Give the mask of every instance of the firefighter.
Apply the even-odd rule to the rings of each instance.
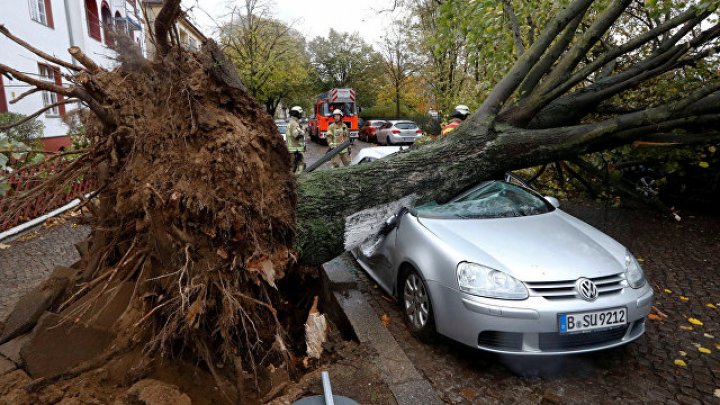
[[[348,140],[350,135],[347,126],[342,122],[343,112],[339,109],[334,109],[333,114],[334,122],[328,126],[326,137],[330,151]],[[349,148],[346,148],[333,157],[331,161],[333,167],[348,166],[350,162],[349,153]]]
[[[298,173],[302,172],[305,168],[304,155],[303,155],[306,149],[305,138],[305,130],[300,125],[299,121],[303,113],[301,106],[295,106],[289,111],[290,118],[286,132],[286,140],[288,149],[293,158],[293,172]]]
[[[448,124],[442,127],[441,135],[445,136],[454,130],[468,117],[469,113],[469,108],[464,105],[457,105],[451,115],[452,119]]]

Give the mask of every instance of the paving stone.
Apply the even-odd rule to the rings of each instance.
[[[19,350],[24,366],[25,371],[34,378],[47,377],[53,376],[70,369],[84,361],[93,359],[107,349],[116,334],[106,330],[68,322],[61,322],[62,316],[54,314],[49,314],[38,324],[29,341]]]
[[[39,286],[25,294],[17,303],[5,322],[5,327],[0,338],[0,344],[4,343],[11,339],[24,333],[30,331],[40,317],[50,306],[53,302],[64,290],[68,283],[68,278],[50,278]]]
[[[48,228],[41,227],[37,228],[38,236],[25,241],[17,239],[10,241],[2,241],[11,247],[0,251],[0,306],[0,319],[5,319],[21,296],[41,283],[56,266],[70,266],[80,258],[74,245],[86,239],[90,229],[86,226],[79,226],[73,227],[69,221],[63,224]]]
[[[22,360],[20,355],[20,351],[25,344],[30,340],[30,333],[22,336],[17,337],[10,341],[0,346],[0,354],[6,358],[12,361],[17,365],[22,364]]]
[[[391,385],[390,389],[393,393],[399,405],[415,405],[419,404],[436,405],[441,405],[443,403],[434,391],[431,385],[426,380],[422,380],[418,381],[411,381],[403,384],[395,385]]]
[[[6,374],[6,373],[14,370],[17,368],[16,364],[12,361],[1,356],[0,357],[0,375]]]
[[[323,269],[323,276],[329,284],[332,291],[342,291],[350,289],[355,289],[357,286],[357,280],[355,274],[348,270],[355,265],[352,258],[349,253],[345,253],[322,265]]]
[[[333,292],[333,297],[342,309],[359,341],[373,347],[377,353],[375,360],[375,365],[390,388],[399,404],[438,404],[442,403],[430,384],[418,373],[413,364],[370,306],[361,292],[353,289]],[[350,258],[342,256],[329,266],[323,268],[338,272],[341,271],[349,274],[355,271],[356,264]],[[334,276],[323,276],[330,279]]]

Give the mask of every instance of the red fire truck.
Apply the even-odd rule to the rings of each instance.
[[[359,132],[358,119],[358,108],[356,104],[356,97],[355,90],[350,88],[335,88],[321,94],[316,98],[314,106],[314,117],[308,121],[311,136],[316,142],[325,143],[326,133],[329,124],[333,122],[332,112],[336,109],[343,111],[343,115],[342,121],[347,125],[350,130],[351,137],[356,138]]]

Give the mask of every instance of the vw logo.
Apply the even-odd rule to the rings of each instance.
[[[580,278],[576,283],[576,289],[580,297],[587,301],[594,301],[598,296],[598,290],[595,284],[591,280],[584,278]]]

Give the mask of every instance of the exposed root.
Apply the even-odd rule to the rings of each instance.
[[[125,311],[123,322],[150,357],[157,353],[169,358],[188,354],[187,348],[216,375],[216,365],[232,365],[239,385],[246,371],[258,378],[258,369],[272,363],[293,369],[285,328],[276,309],[281,298],[274,282],[283,277],[296,258],[291,249],[294,230],[295,183],[290,171],[290,156],[271,119],[258,103],[250,98],[219,50],[211,41],[199,54],[161,49],[156,61],[143,60],[135,49],[119,47],[121,66],[111,71],[104,70],[78,48],[69,50],[82,66],[71,79],[73,86],[52,88],[1,64],[0,71],[49,91],[76,97],[86,102],[96,114],[85,119],[85,130],[91,146],[64,168],[15,198],[12,207],[1,215],[14,215],[26,208],[33,198],[66,188],[79,178],[94,180],[100,192],[94,200],[84,202],[93,211],[91,241],[75,286],[57,310],[65,315],[63,322],[93,322],[86,315],[102,313],[126,283],[134,283],[132,303],[138,311]],[[71,377],[100,363],[96,362],[71,370],[53,379]],[[39,380],[30,385],[35,390],[50,380]]]

